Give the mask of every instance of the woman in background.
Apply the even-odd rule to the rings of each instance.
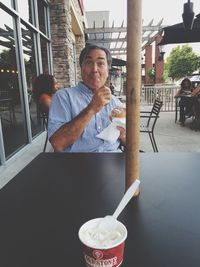
[[[53,75],[45,74],[40,74],[40,75],[36,77],[33,81],[33,97],[38,107],[40,112],[48,115],[50,105],[52,100],[52,96],[57,90],[57,82]]]
[[[184,126],[185,124],[185,119],[186,115],[190,116],[192,113],[193,100],[191,97],[192,92],[193,90],[191,81],[187,78],[185,78],[181,83],[181,88],[177,93],[175,97],[180,97],[179,105],[180,109],[180,120],[181,126]]]

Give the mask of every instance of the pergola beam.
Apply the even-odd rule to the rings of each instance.
[[[85,33],[87,34],[91,34],[106,33],[117,33],[122,32],[120,33],[125,32],[126,34],[127,30],[127,27],[107,27],[103,28],[89,28],[85,29]],[[144,26],[142,27],[142,31],[143,33],[147,31],[158,31],[162,29],[163,27],[167,27],[166,26],[156,25],[152,26]]]
[[[85,29],[85,33],[88,35],[88,39],[86,43],[105,45],[110,48],[112,55],[126,55],[127,53],[127,48],[126,50],[127,42],[127,27],[124,27],[124,23],[122,21],[121,27],[114,27],[114,22],[112,23],[112,27],[105,27],[105,23],[103,23],[102,27],[100,27],[96,28],[95,23],[94,21],[93,26],[93,28],[89,28]],[[162,26],[163,19],[162,19],[155,25],[153,25],[153,18],[146,26],[142,26],[142,45],[141,50],[144,50],[146,46],[152,44],[150,43],[154,42],[156,36],[161,33],[164,26]]]
[[[124,38],[108,38],[102,39],[104,38],[100,39],[92,39],[92,38],[87,40],[87,43],[93,42],[91,43],[95,44],[100,43],[98,44],[107,43],[118,43],[125,42],[127,41],[127,37],[122,37]],[[150,38],[149,34],[148,36],[142,37],[142,42],[148,41],[153,39],[151,38]]]

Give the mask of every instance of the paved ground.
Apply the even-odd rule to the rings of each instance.
[[[195,131],[190,129],[190,125],[191,121],[188,119],[185,127],[181,127],[179,124],[174,122],[174,112],[161,112],[160,117],[157,123],[155,130],[155,136],[159,152],[189,152],[191,151],[200,152],[200,131],[195,132]],[[0,166],[0,189],[11,179],[38,154],[42,151],[46,135],[45,132],[32,142],[33,143],[20,152],[20,157],[15,157],[10,160],[5,166]],[[147,152],[152,152],[152,147],[149,138],[147,134],[141,134],[141,149]],[[46,150],[52,152],[52,150],[49,143]]]
[[[191,152],[193,151],[200,152],[200,131],[195,131],[190,129],[191,123],[191,119],[187,119],[184,127],[180,126],[180,124],[175,122],[175,117],[174,112],[161,112],[155,128],[155,137],[157,144],[159,152]],[[141,134],[141,149],[147,152],[152,151],[152,147],[149,138],[147,134]]]

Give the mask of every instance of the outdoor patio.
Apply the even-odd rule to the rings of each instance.
[[[200,131],[195,131],[190,129],[191,119],[187,119],[184,127],[180,126],[180,124],[175,122],[175,112],[161,112],[155,128],[155,137],[157,144],[159,152],[200,152]],[[147,152],[152,151],[152,147],[149,138],[147,134],[141,134],[141,149]]]

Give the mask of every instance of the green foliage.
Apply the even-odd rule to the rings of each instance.
[[[174,81],[174,79],[178,79],[182,77],[191,75],[192,73],[198,69],[199,65],[200,57],[194,52],[190,46],[186,44],[186,45],[181,46],[183,47],[178,46],[172,50],[165,64],[165,69],[169,77],[171,77]]]
[[[170,83],[171,81],[171,80],[166,69],[164,69],[164,74],[163,72],[162,78],[164,83]]]
[[[150,80],[153,81],[155,76],[155,71],[154,67],[150,68],[148,71],[148,75]]]

